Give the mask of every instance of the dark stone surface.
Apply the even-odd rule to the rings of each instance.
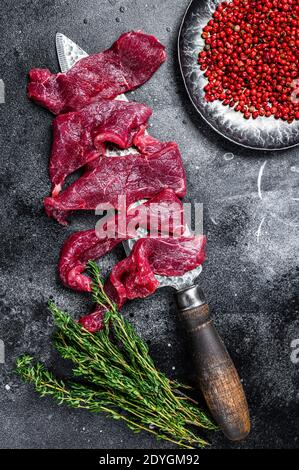
[[[177,62],[176,43],[178,28],[188,0],[139,0],[105,1],[21,0],[17,2],[2,0],[1,5],[1,74],[6,87],[6,103],[0,105],[1,127],[1,231],[0,336],[6,346],[6,363],[0,366],[0,448],[167,448],[168,444],[158,443],[148,434],[136,436],[120,423],[110,421],[104,417],[59,407],[49,399],[39,399],[30,387],[20,382],[13,372],[15,357],[26,351],[35,354],[48,364],[61,370],[61,364],[50,346],[51,321],[45,307],[46,300],[52,295],[59,305],[78,316],[91,308],[89,299],[63,288],[55,274],[59,249],[67,235],[77,229],[92,226],[95,219],[82,216],[74,218],[69,228],[63,228],[45,216],[41,201],[50,191],[47,169],[51,137],[50,130],[51,114],[27,100],[25,92],[27,71],[32,67],[43,66],[58,72],[54,41],[56,31],[64,33],[91,53],[107,48],[124,30],[139,29],[154,34],[167,46],[168,60],[150,82],[134,93],[133,98],[154,107],[151,133],[164,140],[175,139],[180,145],[188,177],[188,200],[204,203],[204,228],[208,238],[208,258],[200,281],[209,299],[216,324],[228,347],[241,375],[247,393],[252,419],[252,433],[245,442],[238,444],[229,443],[220,433],[211,437],[214,448],[298,447],[298,365],[291,363],[291,341],[299,337],[297,268],[298,252],[298,149],[268,154],[248,151],[231,145],[207,127],[191,108],[182,85]],[[153,358],[169,375],[185,379],[190,375],[184,338],[178,322],[171,290],[165,289],[147,300],[131,302],[124,309],[124,314],[131,317],[141,335],[150,342]],[[106,273],[123,254],[120,247],[114,255],[104,260],[102,264]],[[257,181],[260,169],[263,164],[262,193],[258,194]]]

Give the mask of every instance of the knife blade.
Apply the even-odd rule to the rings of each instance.
[[[202,289],[194,282],[202,270],[202,266],[199,267],[180,276],[171,277],[161,276],[156,276],[160,283],[160,287],[170,286],[176,289],[176,300],[181,319],[189,335],[191,348],[196,374],[196,381],[204,396],[208,406],[214,418],[226,436],[231,440],[237,441],[245,438],[250,430],[250,421],[248,407],[244,391],[237,372],[231,358],[214,325],[209,312],[209,308]],[[89,55],[70,39],[60,33],[56,33],[56,47],[61,71],[66,72],[79,60]],[[132,251],[136,238],[123,243],[127,255]],[[118,149],[113,149],[112,154],[124,155],[129,151],[122,151]],[[139,229],[138,237],[145,236],[144,229]],[[116,99],[128,100],[124,95],[119,95]],[[137,201],[135,205],[145,202]],[[129,149],[130,154],[133,149]]]
[[[81,58],[88,57],[87,53],[75,43],[70,39],[61,33],[57,32],[56,35],[56,49],[58,57],[59,65],[62,73],[65,73],[75,65]]]

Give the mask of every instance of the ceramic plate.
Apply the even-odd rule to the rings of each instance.
[[[204,41],[201,37],[202,29],[211,18],[215,9],[222,0],[192,0],[183,19],[179,34],[178,45],[180,66],[186,88],[193,105],[209,125],[220,134],[235,143],[249,148],[263,150],[279,150],[299,145],[299,120],[289,124],[281,120],[276,120],[272,117],[268,118],[262,117],[246,120],[241,113],[237,112],[218,101],[211,103],[206,102],[204,98],[204,87],[207,82],[197,62],[198,55],[204,46]]]

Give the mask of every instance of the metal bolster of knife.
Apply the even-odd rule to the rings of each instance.
[[[177,291],[176,298],[178,309],[180,316],[185,328],[191,335],[195,339],[194,333],[205,325],[207,325],[211,323],[209,308],[206,302],[204,292],[199,286],[194,284],[186,288]]]
[[[176,295],[178,307],[181,312],[196,308],[201,306],[206,303],[205,296],[203,290],[197,285],[193,285],[191,286],[177,291]]]

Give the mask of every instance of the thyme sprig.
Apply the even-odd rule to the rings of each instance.
[[[63,358],[72,361],[74,379],[66,382],[57,378],[41,364],[28,355],[24,355],[17,360],[16,370],[25,381],[32,383],[40,396],[52,396],[60,405],[64,403],[73,408],[81,408],[94,412],[105,412],[113,418],[125,421],[128,427],[136,433],[144,430],[153,434],[159,439],[164,439],[186,448],[204,447],[209,443],[195,433],[194,427],[212,430],[217,429],[204,412],[199,409],[196,403],[183,392],[185,386],[175,381],[171,381],[155,367],[146,344],[138,335],[133,327],[118,311],[105,292],[98,266],[93,262],[89,262],[88,267],[93,280],[92,285],[92,292],[95,302],[105,310],[103,329],[94,335],[90,333],[72,319],[70,315],[60,310],[53,302],[49,302],[49,308],[53,316],[57,328],[54,337],[54,346]]]

